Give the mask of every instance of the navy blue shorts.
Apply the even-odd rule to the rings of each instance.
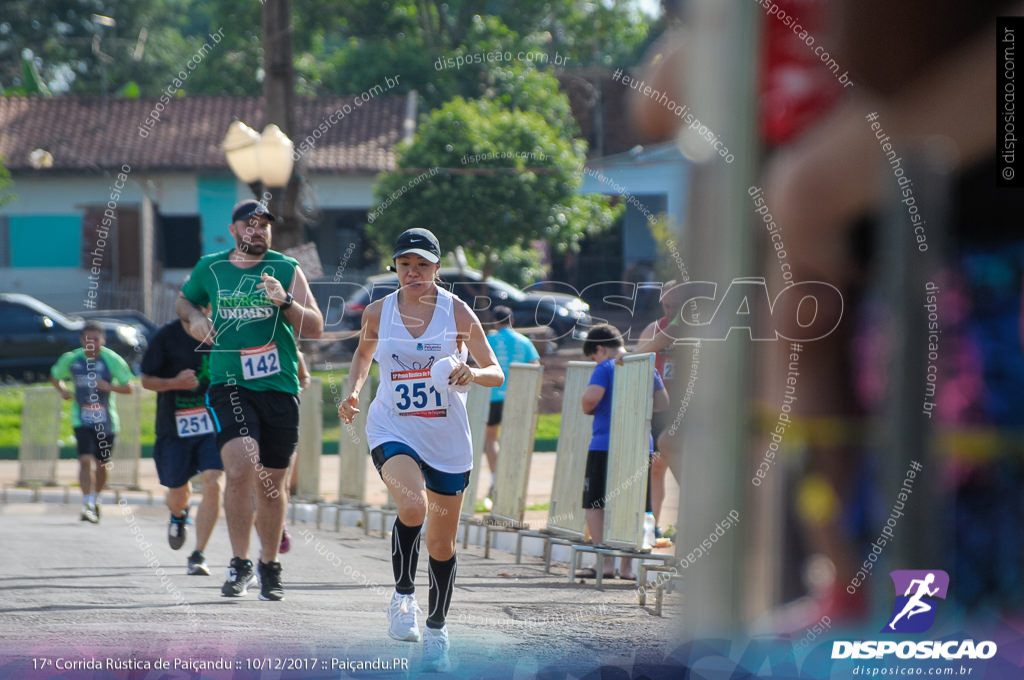
[[[378,473],[382,475],[382,467],[387,460],[397,455],[406,455],[412,458],[419,466],[423,474],[426,488],[431,491],[443,495],[456,496],[461,495],[468,485],[470,476],[470,470],[463,473],[448,473],[439,471],[423,461],[417,453],[408,445],[400,442],[387,442],[371,450],[371,457]]]
[[[193,475],[206,470],[224,470],[214,433],[200,436],[180,438],[176,436],[157,436],[153,450],[153,456],[160,484],[168,488],[178,488],[186,485]]]

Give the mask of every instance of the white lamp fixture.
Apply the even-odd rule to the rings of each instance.
[[[41,148],[36,148],[29,154],[28,159],[31,166],[35,169],[45,169],[53,166],[53,157],[50,152]]]
[[[274,187],[282,187],[287,185],[293,169],[293,143],[276,125],[271,124],[266,127],[261,135],[240,121],[233,121],[221,145],[229,165],[233,172],[243,183],[250,184],[259,181],[265,186]]]
[[[257,132],[240,121],[232,122],[224,139],[222,145],[229,166],[238,179],[247,184],[260,180],[260,165],[257,150],[261,138]]]
[[[293,165],[293,143],[274,123],[266,126],[260,138],[260,142],[257,148],[257,157],[262,173],[261,178],[265,186],[276,187],[283,187],[287,185],[292,173]]]

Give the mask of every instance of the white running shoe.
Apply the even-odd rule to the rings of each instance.
[[[389,622],[389,636],[397,640],[417,642],[421,639],[418,627],[417,615],[422,613],[414,595],[403,595],[395,592],[387,611]]]
[[[424,670],[445,672],[451,670],[451,664],[449,658],[449,649],[450,645],[446,626],[439,629],[425,627],[423,635],[423,643],[422,664]]]
[[[87,521],[96,525],[99,521],[99,515],[95,505],[86,504],[83,507],[80,517],[81,521]]]

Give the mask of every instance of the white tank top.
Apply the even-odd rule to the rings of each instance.
[[[371,449],[391,441],[401,442],[411,447],[423,461],[441,472],[462,473],[472,469],[472,442],[465,403],[466,395],[453,390],[435,389],[430,370],[434,363],[450,356],[465,362],[467,349],[458,350],[453,294],[438,288],[436,307],[425,332],[414,339],[403,322],[397,307],[398,290],[383,299],[377,347],[373,358],[379,363],[380,383],[367,415],[367,438]]]

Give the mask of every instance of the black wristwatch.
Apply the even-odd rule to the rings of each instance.
[[[290,293],[288,293],[283,303],[279,307],[280,311],[284,311],[291,307],[294,301],[293,295]]]

